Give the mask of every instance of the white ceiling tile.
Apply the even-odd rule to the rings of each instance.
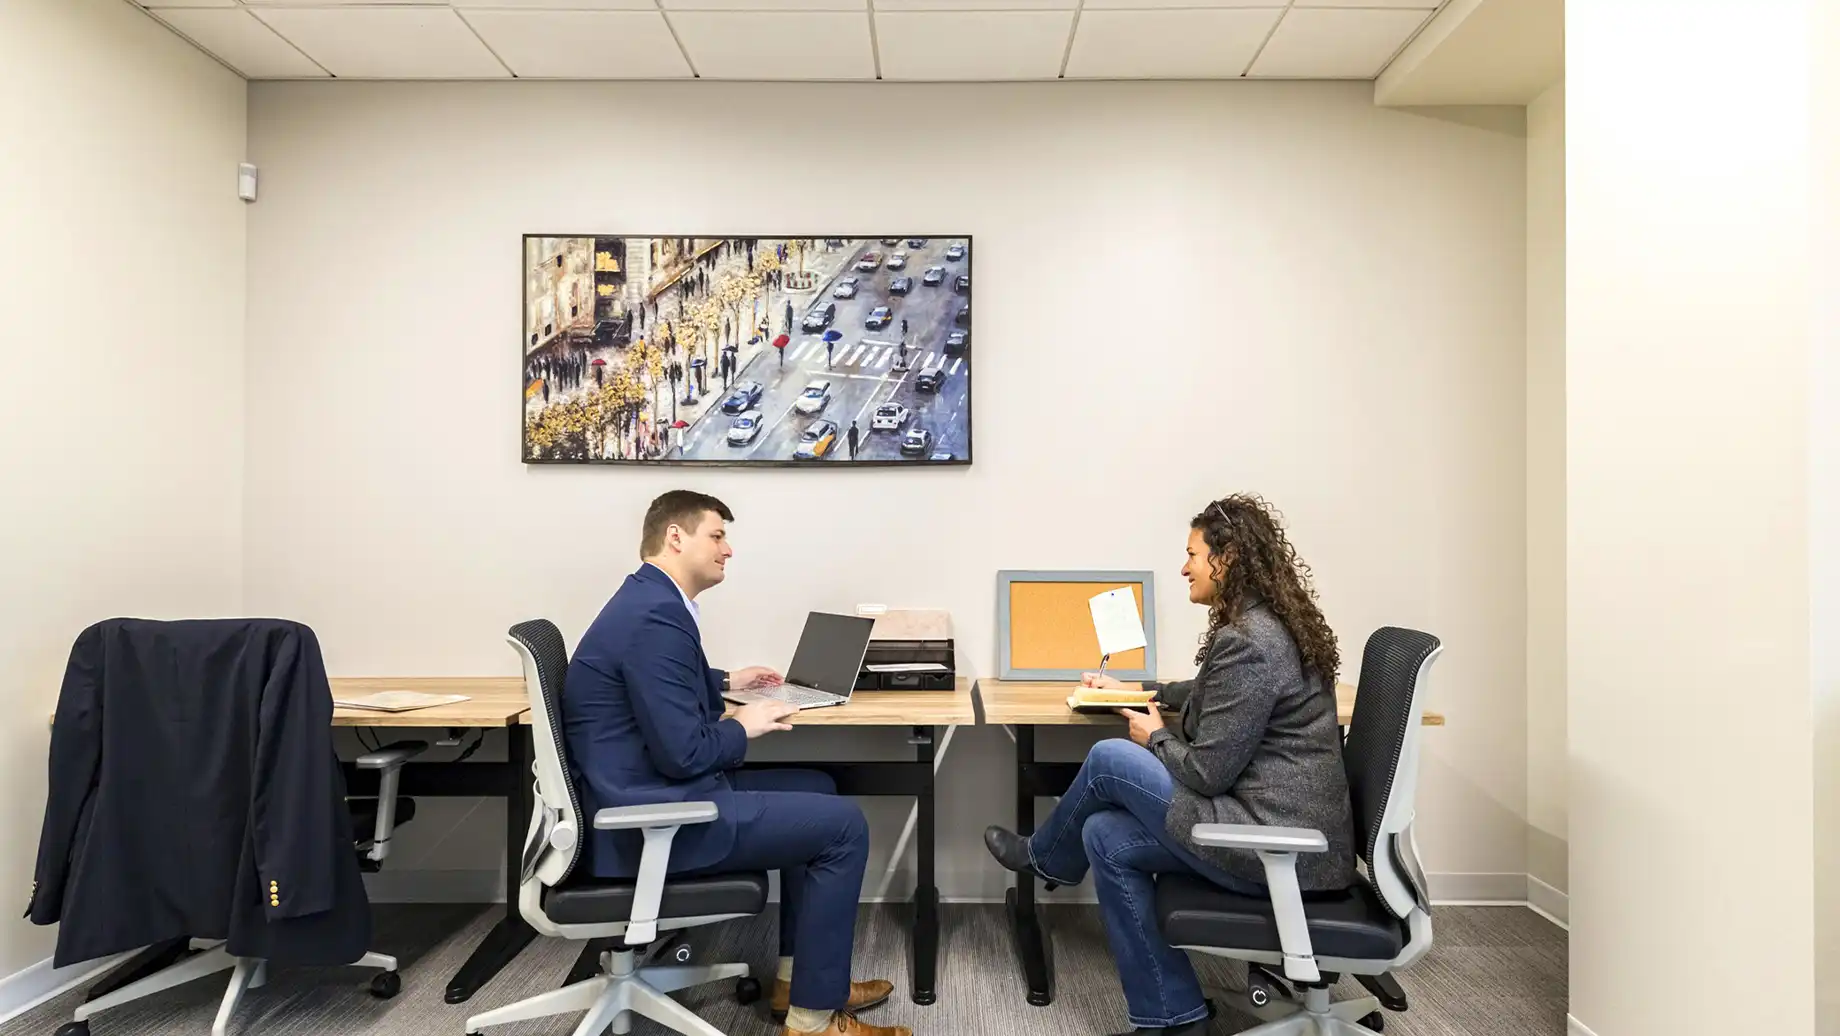
[[[962,11],[1026,10],[1072,10],[1079,6],[1079,0],[875,0],[875,9],[879,12],[939,12]]]
[[[245,4],[252,7],[296,6],[325,7],[343,6],[350,7],[377,6],[393,7],[412,6],[429,6],[444,7],[448,5],[448,0],[241,0]]]
[[[245,10],[219,8],[161,9],[155,16],[197,45],[251,79],[309,77],[324,77],[329,74]]]
[[[1228,78],[1241,76],[1270,34],[1283,10],[1240,8],[1143,11],[1087,10],[1080,18],[1066,72],[1068,78]]]
[[[576,10],[633,11],[657,12],[656,0],[451,0],[452,6],[465,9],[477,8],[502,9]]]
[[[754,12],[796,11],[865,11],[869,8],[867,0],[658,0],[659,5],[668,11],[731,11]]]
[[[233,8],[238,6],[237,0],[133,0],[137,5],[148,9],[173,8]]]
[[[348,6],[339,8],[264,8],[256,15],[336,76],[359,78],[506,78],[509,74],[453,9],[361,7]]]
[[[875,69],[867,13],[804,12],[672,12],[668,18],[699,76],[714,79],[874,79]]]
[[[490,48],[518,77],[584,79],[637,79],[688,78],[692,73],[662,16],[655,7],[649,12],[597,11],[470,10],[461,14]]]
[[[1372,79],[1430,15],[1426,10],[1346,9],[1293,9],[1288,11],[1247,75],[1255,77]]]
[[[954,13],[880,13],[875,16],[883,79],[951,80],[1057,79],[1073,22],[1073,12],[1042,12],[1018,11]]]
[[[1437,9],[1443,0],[1295,0],[1293,6],[1300,8],[1361,8],[1374,9],[1378,8],[1428,10]]]
[[[1281,9],[1287,6],[1287,0],[1085,0],[1084,11],[1110,10],[1194,9],[1269,8]]]

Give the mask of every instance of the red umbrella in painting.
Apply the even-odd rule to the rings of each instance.
[[[602,367],[606,366],[606,360],[602,358],[597,358],[591,361],[591,366],[598,367]]]
[[[784,360],[784,350],[789,342],[789,336],[782,333],[773,340],[772,344],[779,354],[780,364],[783,368]]]

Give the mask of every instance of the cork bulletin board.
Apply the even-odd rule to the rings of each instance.
[[[1148,644],[1145,648],[1112,655],[1105,672],[1123,681],[1155,680],[1156,666],[1153,574],[1148,571],[1009,571],[997,573],[997,618],[998,678],[1008,680],[1078,680],[1083,672],[1098,670],[1101,656],[1089,606],[1092,596],[1127,586],[1136,598]]]

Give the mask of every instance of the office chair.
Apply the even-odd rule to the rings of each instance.
[[[1233,999],[1234,1007],[1264,1021],[1241,1036],[1351,1036],[1384,1029],[1379,1007],[1404,1012],[1407,999],[1389,973],[1417,962],[1432,945],[1429,896],[1412,834],[1426,675],[1443,650],[1438,640],[1426,633],[1391,627],[1377,630],[1366,643],[1353,719],[1344,746],[1344,764],[1350,788],[1356,848],[1366,879],[1340,895],[1302,897],[1295,871],[1297,853],[1326,851],[1327,840],[1321,831],[1202,823],[1193,830],[1198,844],[1257,851],[1264,865],[1270,899],[1236,895],[1194,876],[1168,876],[1157,883],[1157,907],[1162,931],[1173,947],[1250,962],[1249,996]],[[1342,973],[1353,975],[1373,995],[1332,1003],[1329,990]]]
[[[639,830],[645,839],[637,878],[605,879],[575,873],[582,846],[581,808],[568,763],[560,710],[568,658],[562,635],[551,622],[539,619],[512,626],[507,638],[521,658],[531,704],[536,784],[531,826],[523,858],[518,903],[520,914],[542,935],[604,944],[599,974],[467,1019],[466,1034],[476,1036],[486,1027],[585,1010],[573,1036],[629,1032],[635,1012],[685,1036],[724,1036],[721,1032],[668,995],[673,991],[736,977],[736,996],[743,1004],[758,999],[761,990],[746,964],[653,966],[650,962],[673,941],[660,934],[761,913],[767,904],[768,878],[764,871],[689,877],[666,877],[671,843],[681,826],[711,822],[718,814],[714,802],[689,802],[607,808],[594,813],[594,830]]]
[[[267,984],[268,960],[230,955],[225,939],[178,938],[140,950],[91,987],[88,998],[73,1011],[73,1020],[56,1030],[56,1036],[90,1036],[90,1017],[201,978],[229,970],[230,976],[211,1028],[211,1036],[226,1036],[231,1019],[247,992]],[[354,833],[369,824],[373,832],[370,841],[356,841],[361,870],[373,870],[386,857],[393,826],[414,816],[413,800],[403,800],[405,807],[399,810],[397,792],[402,764],[427,748],[425,742],[401,742],[359,758],[359,768],[382,770],[380,795],[373,799],[347,797],[346,806],[353,819]],[[396,957],[368,950],[350,966],[379,969],[368,984],[371,994],[380,999],[391,999],[400,993],[401,981]]]

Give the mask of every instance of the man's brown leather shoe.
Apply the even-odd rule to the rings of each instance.
[[[851,983],[848,1001],[845,1010],[855,1012],[878,1006],[887,1000],[893,992],[893,984],[885,980],[871,980]],[[783,1023],[789,1010],[790,983],[775,979],[770,998],[770,1012],[774,1021]]]
[[[801,1032],[788,1027],[782,1029],[783,1036],[912,1036],[912,1030],[904,1026],[875,1026],[864,1023],[848,1011],[838,1011],[833,1014],[831,1022],[825,1029],[812,1033]]]

